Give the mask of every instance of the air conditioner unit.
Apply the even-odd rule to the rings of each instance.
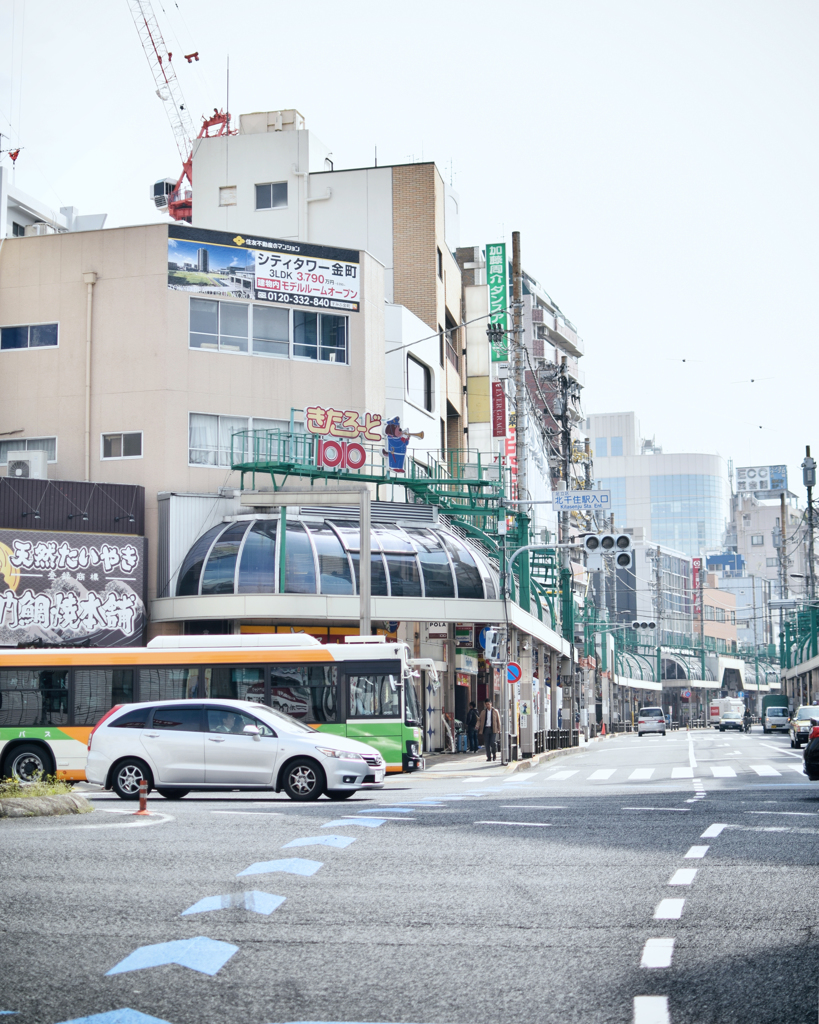
[[[8,454],[7,477],[14,478],[47,479],[48,452],[41,450],[10,450]]]

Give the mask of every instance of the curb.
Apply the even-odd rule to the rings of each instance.
[[[580,752],[586,749],[591,743],[595,743],[604,739],[615,739],[617,734],[612,734],[604,737],[597,737],[582,746],[561,749],[543,752],[521,761],[516,762],[509,768],[508,773],[513,773],[524,770],[530,769],[550,760]]]
[[[20,818],[38,816],[47,816],[88,813],[95,809],[83,796],[72,794],[61,795],[25,798],[8,798],[0,799],[0,818]]]

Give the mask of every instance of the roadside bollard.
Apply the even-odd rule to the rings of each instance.
[[[139,785],[139,810],[134,814],[148,816],[150,813],[147,809],[147,780],[142,778]]]

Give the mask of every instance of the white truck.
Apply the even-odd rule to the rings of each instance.
[[[742,699],[730,698],[722,698],[712,699],[710,703],[709,724],[715,728],[719,728],[722,717],[726,712],[738,712],[742,715],[745,710],[745,705]]]

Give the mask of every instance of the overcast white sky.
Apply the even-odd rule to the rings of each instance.
[[[643,435],[654,435],[667,451],[716,451],[740,465],[788,462],[792,489],[800,491],[804,443],[819,444],[815,407],[819,305],[817,301],[817,68],[819,4],[812,2],[689,2],[424,0],[297,4],[280,0],[153,0],[169,48],[177,55],[199,50],[199,64],[175,63],[194,119],[225,103],[225,65],[230,54],[232,112],[296,107],[334,154],[336,168],[371,165],[376,145],[380,163],[433,158],[461,195],[461,244],[487,244],[521,230],[524,265],[551,293],[586,341],[586,412],[637,411]],[[178,173],[178,156],[125,0],[0,0],[0,132],[23,146],[15,175],[18,186],[56,206],[75,205],[84,213],[109,212],[108,226],[157,220],[147,192],[154,179]]]

